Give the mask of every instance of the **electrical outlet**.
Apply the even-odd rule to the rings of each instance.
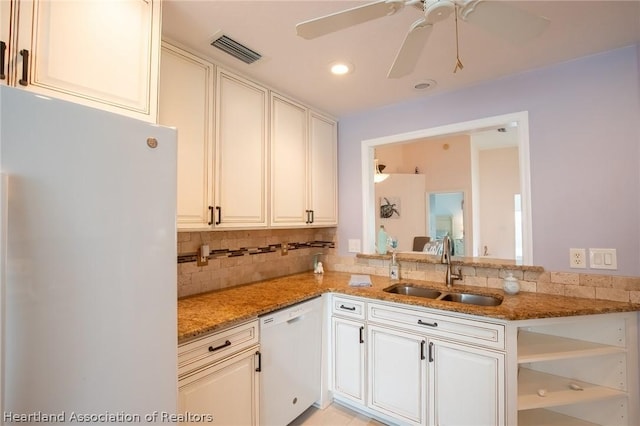
[[[348,242],[348,252],[353,253],[359,253],[361,250],[361,240],[359,239],[349,239]]]
[[[570,248],[570,268],[585,269],[586,267],[586,250],[583,248]]]
[[[289,255],[288,254],[288,242],[283,242],[281,245],[281,256]]]

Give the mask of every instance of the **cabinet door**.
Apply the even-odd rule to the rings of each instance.
[[[370,325],[368,329],[368,367],[369,387],[368,406],[398,419],[403,423],[419,425],[424,423],[426,416],[426,369],[426,341],[424,337],[396,330]]]
[[[24,60],[17,52],[24,49],[29,51],[29,84],[25,89],[132,116],[155,123],[157,111],[158,64],[160,49],[160,0],[92,1],[64,1],[20,0],[17,49],[14,53],[18,59],[17,73],[22,74]]]
[[[11,34],[10,29],[13,28],[13,15],[12,11],[13,1],[5,0],[0,1],[0,43],[2,43],[2,52],[0,52],[3,56],[0,61],[2,63],[2,67],[0,70],[0,85],[5,85],[9,84],[9,65],[11,38]]]
[[[337,225],[337,127],[336,122],[311,111],[309,116],[310,140],[310,208],[313,212],[313,225],[319,225],[324,226]]]
[[[218,69],[216,103],[217,129],[216,152],[216,189],[215,193],[216,227],[266,227],[267,153],[266,137],[267,123],[267,90],[253,83],[227,72]]]
[[[333,350],[333,389],[334,393],[360,403],[365,404],[365,364],[364,323],[334,317],[332,318]]]
[[[272,93],[271,105],[271,226],[296,226],[305,225],[308,219],[307,212],[308,185],[307,160],[308,155],[307,132],[307,110],[303,106],[296,104],[277,95]]]
[[[180,380],[178,384],[178,413],[191,413],[199,415],[212,415],[212,423],[205,419],[205,423],[214,425],[229,426],[258,425],[258,406],[259,396],[258,375],[256,371],[256,347],[246,351]],[[181,424],[202,424],[203,421],[181,422]]]
[[[430,393],[432,397],[430,412],[430,424],[441,426],[473,425],[484,426],[504,425],[505,396],[504,354],[439,340],[430,340],[429,344],[430,368]]]
[[[213,65],[169,44],[164,43],[162,49],[159,98],[159,124],[176,127],[178,131],[177,224],[179,229],[209,228],[210,217],[209,206],[213,204],[212,192],[213,136],[213,84],[214,74]]]

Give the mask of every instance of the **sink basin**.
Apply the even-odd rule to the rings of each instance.
[[[486,295],[480,295],[468,293],[450,293],[428,288],[416,286],[409,283],[404,283],[402,284],[396,284],[382,290],[388,293],[391,293],[445,301],[482,306],[499,306],[502,302],[502,298]]]
[[[442,294],[440,291],[422,287],[414,286],[410,284],[397,284],[390,287],[384,289],[385,292],[406,295],[434,299],[438,298]]]
[[[496,297],[484,295],[480,295],[465,293],[448,293],[443,295],[439,300],[456,302],[475,305],[486,306],[497,306],[501,304],[502,300]]]

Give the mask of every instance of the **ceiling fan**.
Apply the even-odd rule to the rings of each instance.
[[[415,6],[423,11],[423,16],[411,25],[388,73],[387,78],[400,78],[412,72],[435,24],[447,18],[453,13],[455,17],[464,20],[500,37],[515,43],[520,43],[530,40],[543,32],[550,22],[547,18],[529,13],[504,1],[478,0],[379,0],[332,14],[303,22],[296,25],[297,34],[306,39],[312,39],[378,18],[393,15],[405,6]],[[462,68],[459,60],[456,68]]]

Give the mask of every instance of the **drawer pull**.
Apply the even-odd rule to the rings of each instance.
[[[431,323],[425,322],[419,319],[418,322],[419,325],[422,325],[430,327],[436,327],[439,325],[435,322]]]
[[[231,345],[231,342],[228,340],[226,340],[224,344],[221,345],[216,347],[210,346],[208,347],[209,352],[214,352],[218,350],[222,349]]]
[[[343,306],[345,305],[340,305],[340,309],[348,310],[353,311],[357,310],[355,306],[351,307]]]

